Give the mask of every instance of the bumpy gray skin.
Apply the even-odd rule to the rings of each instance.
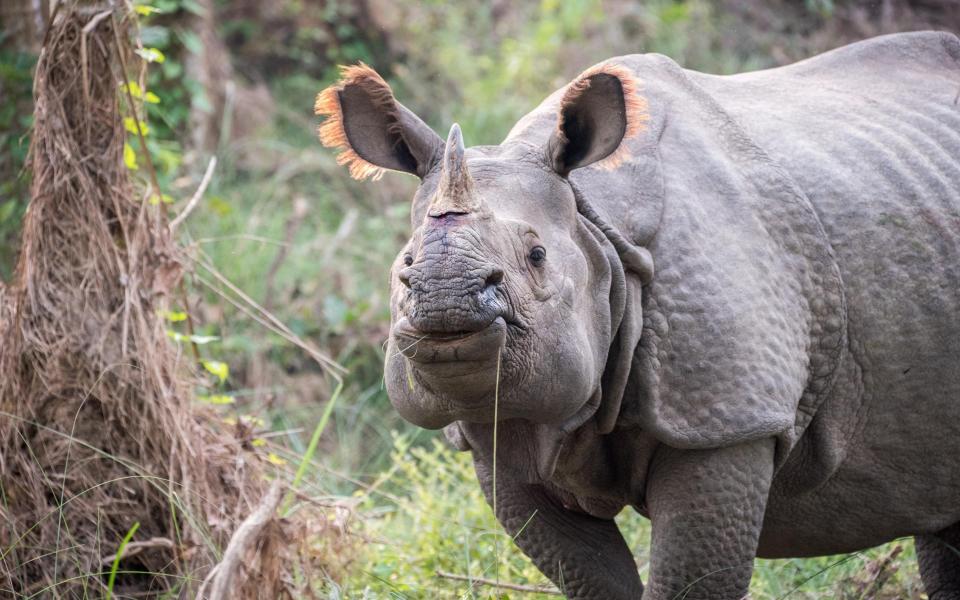
[[[427,427],[445,427],[451,441],[474,454],[478,478],[499,519],[521,548],[570,598],[739,599],[747,595],[754,557],[808,556],[854,551],[915,534],[922,576],[931,600],[960,600],[960,522],[960,105],[960,40],[951,34],[919,33],[875,38],[780,69],[723,77],[686,71],[662,55],[633,55],[610,60],[639,76],[650,108],[645,130],[628,141],[628,158],[613,171],[555,159],[560,90],[519,123],[501,146],[467,149],[465,157],[482,210],[429,214],[438,193],[439,166],[424,170],[413,213],[414,235],[394,266],[394,329],[386,364],[387,391],[403,416]],[[630,505],[652,520],[651,564],[646,588],[612,517]],[[476,342],[459,363],[444,334],[487,335],[496,353]],[[525,265],[528,229],[548,252],[545,267]],[[492,486],[493,390],[498,394],[496,499]],[[422,331],[423,356],[409,350],[411,331]]]

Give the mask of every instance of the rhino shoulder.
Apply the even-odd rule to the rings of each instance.
[[[671,445],[689,448],[718,447],[776,435],[789,447],[797,440],[834,382],[845,339],[845,300],[839,269],[827,236],[811,203],[788,171],[756,144],[737,120],[693,77],[668,60],[647,56],[631,59],[650,84],[650,130],[656,134],[655,154],[662,179],[662,211],[657,230],[649,243],[658,275],[643,291],[644,328],[631,377],[635,400],[622,415]]]

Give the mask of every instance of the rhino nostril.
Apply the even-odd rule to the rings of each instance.
[[[398,273],[398,277],[402,284],[409,289],[411,287],[410,280],[410,268],[404,268]]]
[[[450,210],[445,210],[441,211],[434,209],[429,212],[428,215],[431,219],[442,222],[448,221],[458,217],[467,215],[468,213],[464,211]]]
[[[502,269],[495,268],[486,278],[485,283],[485,287],[491,287],[499,285],[503,281],[504,273]]]

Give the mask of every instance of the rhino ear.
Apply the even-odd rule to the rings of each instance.
[[[600,64],[584,72],[568,86],[560,102],[557,127],[548,143],[547,158],[556,172],[565,177],[574,169],[593,164],[606,168],[615,168],[629,153],[625,141],[638,133],[647,119],[646,101],[639,93],[639,80],[626,68],[620,65]]]
[[[438,161],[444,141],[418,117],[395,100],[391,88],[376,71],[364,64],[343,67],[341,80],[322,91],[316,99],[315,114],[327,117],[319,129],[320,139],[324,146],[339,149],[338,164],[346,165],[354,179],[379,178],[386,169],[410,173],[423,178]]]

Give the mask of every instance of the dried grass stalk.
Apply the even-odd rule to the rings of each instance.
[[[24,224],[22,249],[13,282],[0,295],[0,597],[36,594],[45,598],[100,597],[106,581],[102,559],[117,552],[117,545],[134,523],[139,523],[136,540],[169,539],[173,544],[142,544],[122,558],[115,593],[193,595],[238,523],[258,504],[266,486],[258,461],[191,402],[190,385],[158,314],[181,276],[180,254],[159,207],[151,205],[131,179],[123,161],[125,135],[118,86],[125,78],[118,68],[120,52],[134,65],[124,14],[111,12],[102,2],[63,4],[48,33],[35,75],[35,123],[31,149],[32,195]],[[276,582],[280,580],[290,539],[281,540],[278,525],[273,539],[260,544],[270,555],[260,562],[273,572],[262,578],[272,586],[261,597],[276,597]],[[239,583],[236,598],[259,597],[260,591]]]

